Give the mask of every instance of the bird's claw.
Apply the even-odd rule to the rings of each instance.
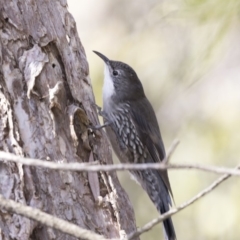
[[[90,129],[94,131],[99,130],[106,127],[110,125],[109,121],[108,123],[107,121],[106,123],[102,125],[90,126],[89,127]]]
[[[94,103],[91,104],[97,109],[97,111],[98,115],[104,117],[105,115],[105,114],[101,107]]]

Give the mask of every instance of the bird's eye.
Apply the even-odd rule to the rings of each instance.
[[[118,75],[118,71],[114,70],[113,71],[113,75],[116,76]]]

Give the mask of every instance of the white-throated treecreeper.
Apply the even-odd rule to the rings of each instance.
[[[153,163],[162,161],[165,156],[165,151],[158,124],[154,111],[144,92],[143,87],[135,71],[127,64],[117,61],[110,60],[101,53],[94,51],[105,63],[103,93],[103,111],[104,121],[106,125],[106,131],[111,144],[117,156],[122,163]],[[147,193],[161,215],[169,210],[171,204],[171,196],[172,192],[167,172],[167,170],[161,170],[147,169],[142,171],[132,170],[130,172],[140,184]],[[165,233],[165,239],[170,240],[176,240],[176,236],[171,217],[163,221]]]

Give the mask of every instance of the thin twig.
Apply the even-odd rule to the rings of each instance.
[[[43,224],[61,231],[65,233],[81,239],[92,240],[107,240],[104,237],[88,230],[81,228],[78,226],[56,217],[41,211],[38,209],[33,208],[16,202],[10,199],[5,199],[1,194],[0,196],[0,207],[5,209],[6,210],[29,218],[37,221]]]
[[[140,228],[135,232],[130,234],[127,239],[129,240],[133,239],[150,230],[156,225],[171,216],[174,215],[180,211],[191,205],[198,200],[204,196],[211,192],[219,185],[224,181],[231,177],[231,174],[226,174],[220,177],[210,185],[191,199],[186,202],[182,204],[178,207],[170,210],[164,214],[153,220],[148,223],[141,228]],[[239,166],[235,169],[239,169],[240,165]]]
[[[169,150],[168,151],[166,156],[162,163],[166,165],[168,165],[169,162],[171,157],[178,145],[179,145],[180,141],[176,139],[176,140],[173,141],[172,145],[171,145]]]
[[[129,164],[125,164],[103,165],[95,165],[84,163],[61,163],[63,162],[56,163],[43,160],[28,158],[24,158],[13,154],[0,151],[0,161],[11,162],[17,162],[22,164],[31,166],[47,168],[57,170],[71,171],[88,172],[96,172],[103,171],[108,172],[115,171],[136,170],[157,169],[161,170],[166,169],[194,169],[217,174],[229,174],[235,176],[240,176],[240,171],[233,168],[228,168],[213,166],[207,166],[196,164],[170,164],[166,165],[162,162],[163,163]],[[169,158],[167,154],[166,159]]]

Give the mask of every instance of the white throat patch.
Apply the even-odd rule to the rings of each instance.
[[[115,91],[112,78],[111,77],[109,70],[107,65],[105,64],[104,72],[104,76],[103,93],[103,101],[104,105],[108,105],[106,104],[111,100],[111,96],[115,93]]]

